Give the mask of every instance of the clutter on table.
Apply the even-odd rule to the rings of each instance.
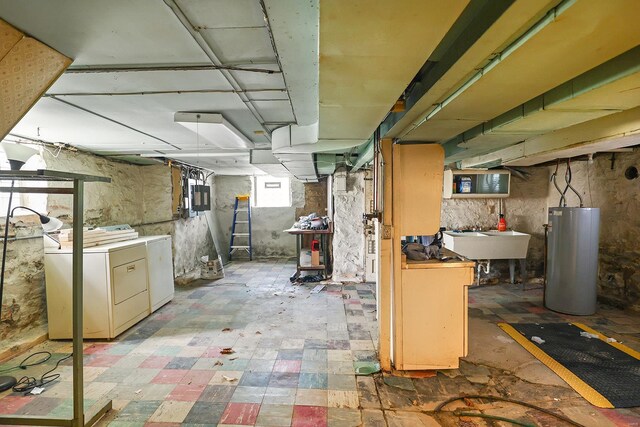
[[[327,216],[319,217],[316,213],[312,213],[306,216],[301,216],[298,221],[294,223],[293,228],[305,230],[325,230],[329,228],[329,219]]]

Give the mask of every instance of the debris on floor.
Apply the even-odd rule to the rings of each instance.
[[[354,362],[354,371],[357,376],[362,376],[371,375],[380,372],[381,370],[380,364],[377,362],[364,361],[362,362]]]
[[[325,287],[325,285],[317,285],[309,292],[312,294],[316,294],[322,291]]]
[[[293,276],[291,276],[290,281],[293,283],[315,283],[320,282],[324,280],[324,277],[321,275],[308,275],[299,277]]]
[[[580,336],[585,337],[591,339],[598,339],[599,337],[597,334],[591,333],[585,331],[581,331],[583,332],[580,332]]]
[[[545,343],[545,340],[537,336],[532,336],[531,339],[531,341],[536,342],[534,343],[540,344],[540,345]]]

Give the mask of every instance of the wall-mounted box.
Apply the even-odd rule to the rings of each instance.
[[[443,198],[447,199],[456,198],[505,198],[509,196],[510,192],[510,171],[506,170],[444,170]]]

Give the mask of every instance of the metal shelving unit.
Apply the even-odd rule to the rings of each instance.
[[[69,426],[76,427],[93,425],[108,411],[112,408],[112,401],[108,401],[85,422],[83,378],[83,234],[83,214],[84,182],[111,182],[111,178],[49,170],[37,170],[35,171],[0,171],[0,181],[41,181],[67,183],[73,185],[49,187],[0,187],[0,192],[58,194],[68,194],[73,195],[73,234],[72,279],[73,363],[73,417],[69,419],[60,417],[51,417],[0,415],[0,424],[5,425]]]

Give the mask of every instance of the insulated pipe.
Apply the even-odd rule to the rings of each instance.
[[[328,175],[327,178],[327,215],[332,222],[333,220],[333,205],[334,207],[333,198],[333,175]]]
[[[490,71],[548,25],[554,22],[558,16],[559,16],[574,4],[577,0],[563,0],[562,2],[547,12],[547,14],[501,52],[493,57],[488,64],[475,73],[475,74],[441,102],[434,107],[424,118],[416,122],[403,131],[399,136],[400,139],[404,137],[440,112],[443,108],[463,93],[483,76]]]
[[[374,163],[373,174],[374,172],[373,179],[373,213],[378,213],[378,197],[379,193],[378,189],[379,181],[379,176],[378,153],[379,149],[377,141],[375,144],[373,165]]]

